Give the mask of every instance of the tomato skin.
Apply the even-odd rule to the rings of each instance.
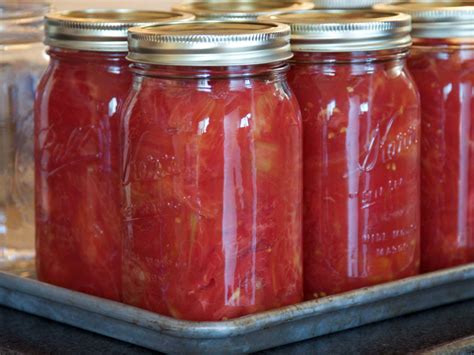
[[[123,118],[122,139],[124,143],[123,175],[124,199],[124,302],[175,318],[198,321],[220,321],[299,302],[303,299],[302,276],[302,164],[301,121],[298,105],[287,85],[283,73],[277,74],[285,65],[247,67],[245,76],[238,74],[242,68],[191,68],[142,66],[135,78],[135,90],[130,96]]]
[[[405,59],[396,59],[402,52],[375,52],[371,53],[296,53],[289,75],[289,82],[302,108],[304,140],[304,268],[305,298],[311,299],[415,275],[419,272],[419,166],[420,124],[419,99],[415,86],[405,68]]]
[[[422,221],[421,225],[422,237],[422,271],[427,272],[474,262],[474,173],[474,147],[472,142],[474,138],[474,43],[452,43],[448,40],[437,40],[417,39],[408,61],[409,68],[420,91],[422,111],[422,198],[421,211]]]
[[[36,243],[37,255],[37,271],[39,280],[86,293],[115,300],[121,300],[121,256],[119,138],[120,123],[118,112],[130,89],[132,78],[124,53],[103,53],[53,49],[49,51],[51,63],[40,83],[35,105]]]

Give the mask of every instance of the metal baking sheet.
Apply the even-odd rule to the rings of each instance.
[[[420,352],[420,355],[470,355],[474,354],[474,336],[470,336],[472,337],[468,337],[460,339],[437,346],[422,352]]]
[[[359,290],[224,322],[207,322],[199,323],[176,320],[132,307],[46,284],[35,280],[31,265],[18,265],[6,272],[0,272],[0,304],[5,306],[87,330],[154,350],[171,353],[197,353],[208,352],[237,353],[258,351],[296,342],[431,308],[474,298],[474,264],[411,278],[374,287]]]

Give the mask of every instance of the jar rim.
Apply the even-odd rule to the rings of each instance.
[[[245,22],[219,21],[194,21],[190,22],[165,24],[129,29],[129,54],[127,58],[133,62],[149,64],[184,66],[214,66],[251,65],[263,64],[284,61],[292,57],[290,45],[290,29],[287,25],[278,23],[249,21]]]
[[[411,45],[411,21],[410,16],[400,13],[376,11],[372,10],[324,9],[317,9],[306,11],[298,11],[258,18],[263,21],[274,21],[288,24],[291,28],[291,40],[292,50],[296,52],[342,52],[369,51],[406,48]]]
[[[255,0],[193,0],[189,0],[181,4],[173,6],[173,10],[182,12],[193,13],[200,20],[221,20],[250,21],[255,20],[260,16],[291,11],[312,9],[315,5],[308,0],[265,0],[261,1]]]
[[[50,46],[70,49],[105,52],[127,52],[127,32],[129,28],[139,26],[144,26],[157,23],[163,23],[181,21],[189,21],[194,19],[194,15],[175,12],[122,9],[90,9],[86,10],[65,11],[52,13],[46,16],[46,24],[45,28],[46,38],[45,43]]]
[[[372,8],[375,4],[384,3],[389,3],[394,1],[392,0],[314,0],[315,8],[318,9],[368,9]]]
[[[373,7],[380,11],[391,11],[404,12],[412,17],[413,27],[412,36],[419,38],[441,38],[474,37],[474,1],[471,0],[443,2],[439,0],[436,2],[404,2],[389,4],[378,4]]]

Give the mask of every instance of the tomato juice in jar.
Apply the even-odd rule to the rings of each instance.
[[[134,62],[134,89],[124,110],[122,140],[124,144],[123,174],[124,202],[124,299],[126,303],[176,318],[197,321],[220,321],[299,302],[303,297],[302,268],[302,162],[301,119],[298,104],[286,82],[287,60],[291,55],[288,26],[270,23],[242,22],[198,22],[189,24],[149,27],[131,30],[129,59]]]
[[[292,11],[313,9],[314,5],[311,1],[304,0],[218,0],[200,0],[195,1],[188,1],[173,7],[173,10],[194,14],[198,20],[244,21],[255,20],[260,16],[270,15]]]
[[[132,77],[126,57],[127,51],[127,29],[132,26],[150,24],[162,21],[192,19],[193,15],[183,15],[178,13],[146,12],[131,10],[87,10],[48,14],[46,21],[46,44],[50,46],[49,51],[51,62],[39,85],[35,108],[36,220],[37,271],[39,280],[71,289],[115,300],[121,300],[121,242],[119,145],[118,145],[120,121],[117,113],[132,85]]]
[[[422,248],[421,263],[422,271],[427,272],[459,265],[474,261],[474,13],[474,1],[459,2],[453,1],[449,3],[421,4],[406,3],[394,5],[386,8],[405,12],[412,15],[414,45],[408,60],[408,65],[417,85],[421,95],[422,118],[421,221]]]
[[[307,299],[316,298],[406,277],[417,274],[419,269],[419,163],[420,126],[419,97],[415,86],[406,69],[406,56],[410,41],[410,16],[399,14],[387,14],[363,10],[314,10],[269,17],[275,21],[290,24],[292,28],[292,49],[295,54],[289,74],[289,82],[299,102],[303,114],[304,170],[304,261],[305,295]]]

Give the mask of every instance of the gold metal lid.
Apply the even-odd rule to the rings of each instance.
[[[290,29],[287,25],[275,23],[244,22],[195,21],[195,22],[157,25],[140,28],[134,28],[129,30],[129,60],[134,62],[163,65],[188,66],[212,66],[255,65],[283,61],[292,57],[290,45]]]
[[[45,43],[50,46],[71,49],[91,51],[112,52],[127,52],[127,32],[129,28],[139,26],[144,26],[157,23],[183,21],[188,21],[194,19],[194,15],[175,12],[148,11],[121,9],[117,10],[93,9],[92,10],[70,11],[53,13],[46,16],[46,39]]]
[[[375,6],[378,11],[394,11],[407,13],[412,17],[413,25],[412,36],[416,38],[456,38],[465,37],[474,38],[474,1],[455,1],[445,2],[442,1],[438,2],[409,2],[390,4],[380,4]]]
[[[292,11],[313,9],[314,3],[303,0],[242,0],[209,0],[205,1],[193,1],[184,3],[173,7],[173,10],[191,13],[195,14],[198,20],[229,20],[238,21],[255,20],[260,16],[268,15]]]
[[[290,25],[292,34],[291,39],[292,50],[299,52],[339,52],[370,51],[410,47],[411,43],[410,31],[411,27],[411,21],[409,16],[405,14],[379,12],[368,10],[321,10],[301,11],[259,18],[260,20],[280,22]]]
[[[325,8],[326,9],[369,9],[376,4],[383,3],[390,3],[395,1],[393,0],[314,0],[315,8],[321,9]]]

